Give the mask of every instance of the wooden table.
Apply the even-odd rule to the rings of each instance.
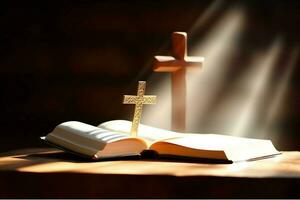
[[[45,148],[41,149],[25,149],[0,155],[0,198],[7,198],[185,198],[300,198],[300,152],[283,152],[278,156],[262,160],[229,164],[218,164],[148,159],[140,160],[136,158],[95,162],[90,162],[55,149]]]

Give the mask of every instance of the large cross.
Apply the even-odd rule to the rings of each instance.
[[[123,103],[126,104],[135,104],[135,108],[134,115],[131,128],[131,134],[134,138],[135,137],[137,136],[138,128],[140,122],[142,111],[143,104],[155,104],[156,102],[156,96],[150,95],[143,95],[145,94],[146,82],[144,81],[139,81],[138,87],[137,96],[129,95],[124,95],[124,98]]]
[[[153,68],[155,72],[171,72],[172,76],[172,130],[184,132],[186,127],[186,67],[193,67],[198,66],[202,67],[204,61],[204,57],[191,57],[187,56],[187,34],[184,32],[174,32],[172,36],[172,56],[155,56],[154,62],[154,66]]]

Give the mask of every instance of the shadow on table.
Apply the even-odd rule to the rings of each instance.
[[[159,155],[153,151],[145,151],[140,155],[131,155],[114,157],[98,159],[99,160],[94,160],[88,157],[83,156],[73,152],[55,151],[48,151],[44,152],[34,153],[26,155],[15,156],[15,158],[25,159],[29,160],[53,162],[52,161],[58,162],[56,161],[73,162],[79,163],[94,162],[117,161],[132,161],[132,160],[136,161],[141,160],[139,161],[155,162],[159,161],[160,162],[172,162],[191,163],[214,164],[228,164],[233,163],[227,160],[208,159],[200,158],[195,158],[178,156],[164,155]]]
[[[32,154],[19,156],[15,157],[18,158],[32,160],[41,160],[53,161],[58,162],[56,161],[73,162],[79,163],[94,162],[108,161],[125,160],[140,160],[140,156],[136,155],[132,155],[120,157],[115,157],[99,159],[100,160],[94,160],[88,157],[82,156],[81,155],[79,156],[72,153],[59,151],[60,152],[49,152]]]

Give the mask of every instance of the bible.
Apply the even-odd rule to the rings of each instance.
[[[138,131],[138,137],[130,137],[131,122],[124,120],[113,120],[94,126],[76,121],[70,121],[62,123],[55,127],[52,132],[41,138],[48,143],[64,150],[86,157],[96,160],[99,160],[108,158],[138,155],[142,156],[145,151],[151,151],[160,156],[165,157],[181,158],[204,159],[222,160],[223,161],[234,162],[252,160],[280,154],[276,149],[270,140],[246,138],[219,134],[182,133],[157,128],[141,124]]]

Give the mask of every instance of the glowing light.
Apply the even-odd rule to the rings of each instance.
[[[241,136],[247,134],[251,128],[252,125],[256,119],[257,109],[259,105],[261,105],[264,100],[264,95],[267,89],[268,84],[270,81],[271,76],[275,65],[275,61],[278,59],[280,51],[282,50],[282,40],[278,37],[274,42],[272,46],[267,54],[264,58],[259,57],[255,58],[253,65],[254,67],[250,68],[250,72],[246,72],[245,77],[241,79],[246,82],[245,88],[244,89],[249,92],[244,93],[246,99],[245,103],[240,111],[240,115],[238,120],[232,132],[235,135],[239,135]]]
[[[169,74],[161,74],[153,73],[147,80],[149,87],[149,91],[154,94],[156,94],[159,98],[159,102],[151,108],[145,108],[143,117],[142,122],[145,124],[162,128],[167,129],[171,129],[171,78]],[[211,3],[204,13],[201,14],[190,31],[188,33],[188,37],[193,34],[195,30],[200,28],[208,21],[213,17],[223,4],[223,0],[216,0]],[[167,49],[167,44],[166,42],[160,49]],[[147,66],[151,66],[153,62],[148,62]],[[203,54],[199,54],[200,56]]]
[[[239,136],[264,137],[273,130],[279,117],[283,99],[287,90],[289,80],[298,58],[298,47],[285,59],[287,60],[280,80],[275,83],[274,78],[275,68],[279,66],[279,62],[284,50],[284,42],[281,35],[276,35],[269,45],[266,49],[257,49],[246,54],[239,54],[240,50],[244,48],[239,40],[244,33],[243,31],[246,26],[246,14],[242,3],[229,8],[229,9],[221,15],[219,19],[205,35],[197,41],[192,46],[196,47],[190,50],[190,56],[203,56],[205,60],[202,70],[196,71],[187,71],[187,132],[208,132],[221,133]],[[161,75],[154,74],[149,79],[153,84],[158,83],[151,93],[157,94],[160,98],[160,101],[156,108],[147,110],[144,117],[144,123],[150,125],[168,129],[170,128],[171,109],[171,86],[170,76],[165,74]],[[193,33],[202,28],[216,13],[224,3],[215,1],[196,22],[194,26],[187,35],[193,37]],[[240,59],[247,59],[243,62],[243,66],[237,66],[235,61]],[[244,68],[237,73],[231,74],[237,67]],[[273,140],[274,136],[268,138]],[[160,76],[160,81],[156,76]],[[243,58],[238,55],[243,55]]]
[[[228,10],[212,30],[207,33],[207,35],[200,44],[194,45],[198,47],[190,54],[197,55],[201,55],[206,58],[203,68],[200,72],[196,72],[188,73],[188,109],[187,107],[188,115],[187,119],[189,129],[193,131],[199,131],[200,126],[204,127],[203,125],[209,116],[208,113],[211,113],[212,104],[217,97],[216,97],[222,88],[223,84],[226,84],[224,79],[230,64],[231,59],[236,52],[239,45],[237,38],[239,37],[244,24],[244,20],[243,7],[235,6]]]
[[[204,56],[206,61],[202,70],[187,72],[187,89],[188,93],[187,98],[187,127],[189,131],[194,128],[198,133],[199,121],[203,120],[206,116],[205,114],[212,100],[221,88],[224,81],[224,75],[229,64],[228,59],[229,61],[236,49],[238,42],[236,39],[238,37],[243,26],[244,21],[243,8],[239,6],[234,6],[226,12],[224,14],[214,28],[210,31],[208,31],[207,35],[198,46],[199,48],[191,51],[191,55],[200,56]],[[171,107],[171,97],[170,76],[166,74],[162,75],[152,74],[147,81],[149,86],[155,84],[156,86],[150,92],[159,96],[159,100],[156,105],[151,108],[145,109],[143,119],[144,124],[150,125],[162,128],[170,129]],[[200,26],[207,20],[212,17],[222,4],[222,1],[215,1],[197,21],[195,25],[191,30],[191,33]]]
[[[277,130],[274,130],[274,126],[277,121],[280,114],[280,111],[285,107],[282,103],[286,93],[288,89],[288,84],[293,71],[296,65],[297,60],[299,55],[299,50],[298,48],[294,48],[287,63],[285,71],[282,76],[281,80],[280,80],[274,95],[273,96],[272,101],[267,112],[267,116],[266,116],[264,124],[260,132],[261,135],[265,135],[269,133],[273,133]],[[274,135],[271,137],[275,139]]]

